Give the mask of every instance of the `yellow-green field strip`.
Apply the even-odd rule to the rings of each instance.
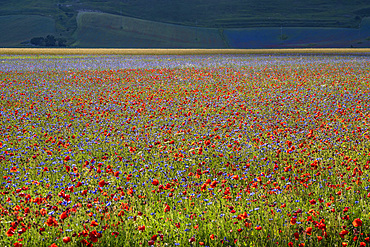
[[[364,54],[368,53],[370,56],[370,48],[320,48],[312,49],[314,48],[302,49],[128,49],[90,48],[0,48],[0,54],[9,55],[195,55],[218,54]]]

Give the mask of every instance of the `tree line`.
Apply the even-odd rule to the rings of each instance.
[[[45,37],[35,37],[30,40],[30,43],[37,46],[43,46],[54,47],[52,46],[66,47],[66,42],[68,41],[64,38],[56,38],[52,35],[48,35]]]

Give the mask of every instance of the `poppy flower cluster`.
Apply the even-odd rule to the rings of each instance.
[[[231,56],[69,56],[55,57],[41,56],[34,58],[19,56],[1,57],[0,80],[0,167],[0,195],[1,246],[160,246],[164,245],[211,246],[277,245],[282,246],[370,246],[370,166],[370,59],[365,56]]]

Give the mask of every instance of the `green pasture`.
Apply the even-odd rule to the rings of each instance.
[[[301,0],[294,1],[282,0],[274,1],[270,0],[252,1],[230,0],[221,0],[216,3],[212,0],[158,0],[154,1],[140,0],[107,0],[103,1],[91,0],[59,0],[43,1],[12,0],[8,1],[1,1],[0,16],[0,31],[5,34],[0,37],[0,46],[7,47],[21,46],[21,43],[35,35],[44,34],[45,28],[49,32],[50,28],[43,27],[51,21],[43,22],[39,25],[33,18],[51,18],[54,23],[52,29],[54,36],[66,38],[68,45],[74,44],[79,47],[122,47],[122,43],[129,47],[186,47],[199,48],[209,44],[208,48],[234,47],[228,43],[228,38],[224,36],[224,30],[244,28],[257,28],[266,27],[284,28],[305,27],[346,28],[357,29],[366,24],[365,18],[370,16],[370,2],[365,0],[355,0],[351,1],[341,0],[328,1],[320,0],[307,1]],[[128,26],[138,25],[137,33],[127,30],[118,23],[126,21]],[[367,37],[356,40],[358,47],[368,47]],[[107,22],[112,22],[120,28],[113,30],[104,26]],[[101,13],[100,15],[84,15],[81,26],[81,16],[82,12]],[[88,19],[101,22],[94,26],[88,25]],[[180,41],[174,41],[169,32],[179,37]],[[22,20],[14,21],[15,16],[22,16]],[[308,42],[306,47],[314,47],[313,42]],[[104,16],[109,20],[101,20]],[[153,31],[146,32],[150,27]],[[109,14],[115,15],[115,17],[106,15]],[[168,26],[174,24],[179,26]],[[97,36],[104,36],[104,39]],[[95,31],[98,35],[94,36]]]
[[[0,16],[0,33],[3,35],[0,35],[0,46],[19,46],[21,42],[27,41],[34,37],[45,36],[51,34],[55,32],[55,22],[52,18],[36,15],[10,15],[6,16]]]
[[[177,0],[171,0],[149,1],[143,0],[129,1],[113,0],[101,1],[81,0],[78,4],[74,1],[70,0],[65,0],[64,5],[73,5],[69,8],[82,8],[93,10],[97,10],[104,12],[160,22],[192,26],[222,28],[268,27],[274,26],[325,27],[348,27],[357,28],[360,22],[363,17],[369,16],[370,2],[362,0],[347,1],[343,0],[326,1],[322,0],[314,0],[310,1],[298,0],[294,1],[282,0],[275,1],[269,0],[252,1],[230,0],[220,0],[216,2],[212,0],[189,0],[185,1]]]
[[[75,33],[75,37],[77,41],[73,46],[82,47],[149,47],[168,48],[172,47],[213,48],[225,48],[226,46],[217,29],[201,28],[197,28],[156,22],[121,16],[103,13],[96,13],[84,12],[77,15],[77,23],[78,27]]]
[[[77,29],[74,37],[76,41],[73,45],[75,47],[105,47],[128,48],[242,48],[246,47],[251,48],[262,48],[314,47],[370,47],[370,40],[367,40],[367,34],[370,26],[368,22],[369,18],[365,18],[359,29],[351,28],[315,27],[293,27],[281,28],[277,27],[261,28],[232,28],[226,29],[193,27],[163,23],[122,16],[103,13],[89,12],[80,12],[77,17]]]

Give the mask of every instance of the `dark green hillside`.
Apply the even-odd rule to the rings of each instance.
[[[26,16],[37,15],[52,19],[55,26],[54,36],[67,40],[67,45],[77,42],[74,34],[77,29],[77,13],[82,12],[99,12],[136,18],[149,21],[205,28],[216,28],[222,33],[224,29],[270,27],[314,27],[337,28],[358,28],[364,17],[370,17],[370,0],[364,0],[259,0],[47,0],[0,0],[0,17],[13,16]],[[4,22],[0,24],[0,28],[7,29],[12,38],[23,32],[26,27],[21,26],[8,29],[11,23]],[[21,35],[17,40],[24,36]]]
[[[58,5],[58,1],[54,0],[50,0],[46,1],[42,0],[0,0],[0,17],[15,16],[24,16],[28,17],[33,15],[36,16],[41,16],[53,19],[55,32],[53,33],[60,37],[64,37],[70,40],[72,33],[76,30],[77,26],[76,20],[77,12],[76,10]],[[8,29],[8,31],[12,37],[23,36],[22,32],[29,27],[30,23],[23,25],[15,26],[11,23],[5,22],[5,21],[0,24],[0,29]],[[10,26],[14,26],[12,29]],[[37,34],[38,32],[34,33]]]
[[[180,0],[50,0],[46,1],[40,0],[0,0],[0,15],[36,14],[54,17],[60,30],[65,31],[70,30],[76,27],[75,19],[77,11],[82,10],[98,11],[160,22],[179,24],[193,26],[228,28],[287,26],[293,27],[297,26],[324,27],[357,27],[363,17],[370,16],[370,1],[366,0],[292,0]]]
[[[93,1],[89,0],[79,0],[81,6],[86,6],[86,8],[97,9],[110,13],[119,14],[155,21],[206,27],[232,28],[284,26],[337,27],[358,27],[362,17],[370,15],[370,1],[364,0],[334,0],[330,1],[324,0],[251,0],[153,0],[97,0]]]

